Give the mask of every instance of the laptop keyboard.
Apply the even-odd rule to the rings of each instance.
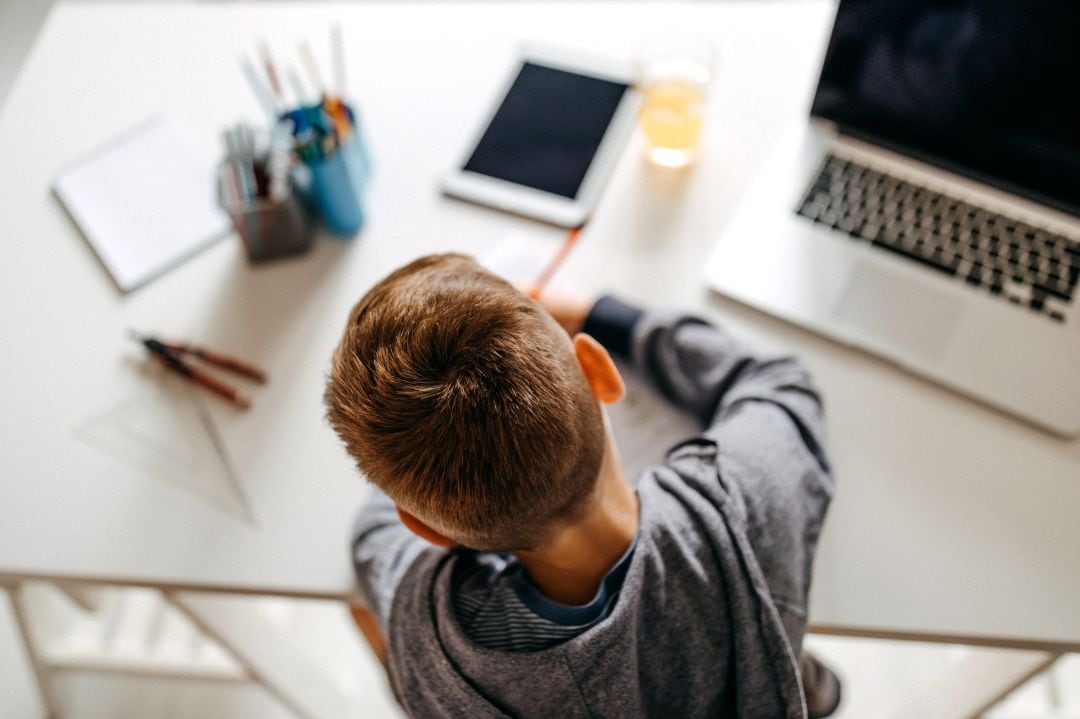
[[[830,154],[797,210],[800,215],[918,263],[1061,323],[1080,279],[1080,242],[1020,222]]]

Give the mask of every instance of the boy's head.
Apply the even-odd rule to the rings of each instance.
[[[599,407],[576,357],[570,339],[539,305],[465,256],[449,254],[424,257],[398,269],[374,286],[355,306],[332,364],[325,395],[329,420],[362,471],[403,509],[439,533],[479,550],[531,549],[560,521],[571,521],[597,482],[607,438]]]

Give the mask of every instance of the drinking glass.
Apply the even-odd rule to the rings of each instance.
[[[644,100],[639,119],[648,142],[647,155],[653,163],[666,167],[677,168],[687,166],[697,158],[700,148],[707,92],[714,70],[714,55],[711,45],[705,39],[694,36],[671,34],[653,38],[644,42],[639,51],[639,80]]]

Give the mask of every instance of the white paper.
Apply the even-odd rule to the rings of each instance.
[[[477,258],[478,262],[488,270],[518,287],[531,285],[559,251],[562,245],[561,239],[557,242],[548,242],[516,233],[509,233],[499,243]],[[560,293],[573,294],[573,288],[565,278],[565,273],[556,272],[547,287]]]
[[[157,117],[137,126],[95,152],[61,170],[52,184],[55,192],[122,291],[127,292],[147,282],[229,232],[229,217],[217,206],[214,166],[187,131],[171,118]]]

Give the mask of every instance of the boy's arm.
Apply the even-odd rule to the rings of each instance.
[[[401,523],[394,503],[377,487],[371,486],[371,493],[355,520],[352,535],[352,556],[360,594],[376,626],[386,636],[393,599],[399,583],[407,570],[422,552],[434,548],[411,532]],[[366,626],[360,625],[366,637],[371,625],[370,620]],[[380,648],[373,644],[377,654]]]
[[[755,351],[720,328],[692,316],[648,314],[610,297],[601,298],[589,311],[582,327],[616,355],[633,362],[666,397],[701,421],[706,437],[716,442],[720,483],[701,483],[701,491],[710,494],[721,489],[736,500],[745,520],[745,529],[778,609],[794,651],[799,652],[805,627],[811,568],[822,523],[834,486],[824,449],[824,429],[820,399],[805,369],[793,358]]]
[[[633,364],[673,403],[689,412],[700,421],[707,434],[716,435],[726,424],[739,421],[749,403],[760,403],[783,413],[793,423],[797,433],[795,441],[805,446],[822,471],[829,472],[824,450],[824,432],[820,398],[804,368],[795,358],[755,351],[720,328],[694,316],[673,314],[648,314],[611,296],[604,296],[591,306],[581,325],[581,330],[593,336],[614,355]],[[573,324],[568,315],[560,322],[572,328]]]
[[[834,485],[824,450],[824,429],[820,399],[805,369],[793,358],[755,351],[721,329],[693,316],[649,314],[607,296],[591,307],[582,327],[615,354],[634,363],[665,396],[701,421],[705,436],[717,442],[720,484],[702,483],[701,490],[709,494],[720,489],[734,497],[745,519],[745,528],[782,619],[794,651],[799,651],[805,626],[810,575],[817,540]]]

